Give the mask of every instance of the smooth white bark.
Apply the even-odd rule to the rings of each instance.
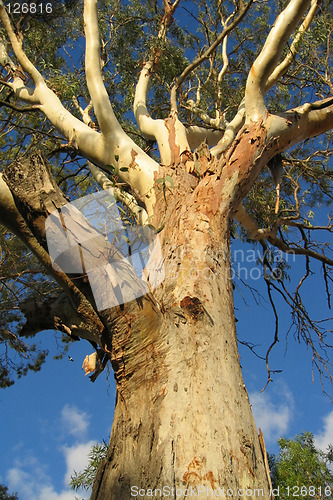
[[[247,81],[245,95],[246,121],[250,120],[257,121],[267,115],[267,110],[264,98],[265,85],[268,79],[278,62],[278,60],[290,36],[295,29],[311,0],[291,0],[287,6],[280,14],[277,18],[267,38],[262,50],[252,66]]]
[[[88,89],[92,100],[94,111],[102,133],[107,140],[111,135],[117,135],[123,132],[119,123],[115,116],[103,81],[101,64],[100,41],[97,10],[97,0],[84,0],[84,25],[86,42],[85,61],[85,72]]]
[[[223,135],[223,131],[200,127],[198,126],[190,126],[186,128],[187,139],[191,150],[196,149],[205,139],[209,147],[212,147],[216,145]]]
[[[241,103],[235,116],[230,122],[227,126],[223,136],[216,146],[211,149],[210,152],[213,156],[217,156],[223,152],[227,150],[227,149],[232,143],[236,135],[244,123],[245,113],[245,102],[244,99]]]
[[[95,165],[88,161],[88,165],[91,172],[93,176],[99,185],[103,190],[107,190],[111,192],[116,199],[118,199],[127,206],[135,218],[138,224],[143,225],[148,222],[148,215],[145,209],[139,206],[134,196],[121,189],[116,187],[101,170]]]
[[[267,133],[267,141],[271,141],[278,138],[278,144],[281,151],[289,148],[302,141],[319,135],[333,129],[333,98],[329,98],[313,103],[308,103],[278,115],[269,115],[266,123]]]
[[[317,11],[318,7],[318,0],[311,0],[311,7],[308,13],[300,27],[290,47],[289,51],[287,55],[281,63],[276,67],[267,80],[265,86],[265,91],[268,91],[271,87],[275,85],[286,72],[289,68],[293,62],[298,51],[298,47],[302,37],[309,27]]]

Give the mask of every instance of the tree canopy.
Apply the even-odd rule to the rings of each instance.
[[[323,498],[330,496],[333,488],[333,477],[331,468],[332,458],[332,446],[326,452],[318,450],[315,446],[313,433],[305,432],[292,439],[279,438],[280,452],[278,456],[271,456],[272,482],[275,488],[279,488],[279,498],[283,499],[293,495],[299,494],[304,498],[310,498],[314,497]]]
[[[91,500],[127,497],[132,483],[149,485],[148,476],[174,486],[205,484],[244,489],[262,487],[268,496],[270,481],[264,447],[257,435],[239,361],[233,298],[231,244],[236,240],[259,249],[258,261],[276,325],[264,358],[267,369],[267,384],[274,378],[269,356],[279,338],[278,296],[290,307],[293,335],[310,349],[314,368],[331,382],[330,323],[332,272],[332,132],[333,128],[332,37],[332,2],[327,0],[216,0],[176,1],[99,0],[11,3],[0,0],[0,137],[1,309],[1,386],[7,386],[30,370],[39,370],[48,353],[34,342],[37,332],[59,331],[65,344],[82,339],[94,347],[83,366],[93,382],[111,361],[117,386],[117,401],[110,444],[94,483]],[[121,237],[95,211],[90,219],[79,207],[99,192],[105,213],[115,207],[121,214]],[[301,294],[319,266],[325,298],[319,317],[313,313]],[[139,234],[154,234],[147,246],[148,261],[136,273],[134,249]],[[295,285],[289,282],[294,270],[288,264],[289,253],[303,261],[304,273]],[[47,238],[50,233],[64,260],[54,258]],[[241,341],[254,351],[254,332]]]
[[[224,2],[203,0],[195,2],[137,2],[101,1],[98,5],[103,81],[118,121],[129,136],[154,160],[165,162],[159,139],[149,132],[150,120],[154,127],[177,107],[177,116],[185,125],[191,147],[197,147],[204,138],[212,145],[211,153],[219,156],[229,145],[244,122],[244,98],[250,67],[264,55],[261,42],[269,36],[271,23],[287,2],[251,1]],[[1,168],[33,155],[37,151],[46,158],[57,183],[65,195],[72,199],[96,189],[95,180],[84,158],[85,154],[43,107],[39,98],[24,96],[17,82],[30,92],[29,85],[42,78],[50,92],[75,119],[82,120],[95,132],[99,127],[88,89],[87,54],[81,2],[54,2],[51,13],[7,12],[2,9],[1,46],[2,79],[1,96]],[[302,301],[301,288],[311,276],[311,257],[322,264],[323,285],[327,292],[327,305],[331,307],[330,284],[332,219],[329,211],[332,198],[331,132],[318,139],[308,137],[277,159],[284,171],[277,203],[270,170],[264,168],[243,202],[246,212],[236,214],[244,227],[234,227],[235,234],[256,243],[262,251],[261,264],[271,278],[273,268],[279,279],[266,279],[269,297],[276,290],[291,307],[296,337],[312,347],[314,363],[323,375],[329,376],[329,362],[325,350],[329,344],[323,317],[314,322]],[[278,34],[285,40],[270,65],[270,75],[265,84],[265,100],[270,114],[294,110],[300,117],[307,113],[304,103],[316,101],[313,110],[329,109],[332,92],[331,68],[332,6],[329,1],[313,2],[308,12],[304,9],[303,23],[292,33]],[[2,386],[11,385],[15,371],[19,377],[31,370],[38,370],[45,359],[46,352],[23,341],[20,336],[32,336],[47,324],[29,324],[29,304],[49,294],[55,286],[28,249],[5,229],[1,234],[1,301],[2,305],[1,336],[5,350],[1,358]],[[291,252],[305,256],[305,274],[294,292],[287,289],[288,269],[281,252]],[[107,166],[111,185],[129,181],[115,165]],[[24,55],[15,47],[14,40],[23,41]],[[19,358],[9,354],[7,347],[15,350]],[[138,131],[131,111],[133,102]],[[146,99],[149,103],[149,119],[146,110]]]

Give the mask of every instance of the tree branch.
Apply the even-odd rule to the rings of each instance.
[[[85,65],[86,80],[88,88],[92,101],[96,117],[103,135],[107,138],[111,135],[123,133],[120,124],[116,118],[109,99],[103,80],[102,75],[100,47],[100,41],[97,11],[97,0],[84,0],[84,23],[86,42]]]
[[[220,141],[209,151],[213,156],[217,156],[227,150],[232,143],[239,130],[240,130],[244,123],[245,113],[245,100],[243,99],[234,118],[230,122],[226,127],[224,134]]]
[[[90,73],[97,68],[97,45],[99,46],[98,36],[96,0],[87,0],[86,23],[88,50],[88,65],[89,81],[96,79],[96,84],[92,83],[95,104],[100,119],[103,123],[104,134],[108,134],[107,141],[104,135],[98,132],[72,115],[62,104],[54,92],[48,88],[42,77],[23,52],[20,42],[15,34],[3,5],[0,9],[0,18],[3,22],[18,59],[24,68],[33,78],[36,84],[33,94],[29,96],[27,88],[18,89],[16,93],[21,98],[26,97],[29,102],[35,102],[40,104],[40,109],[50,121],[67,140],[72,147],[77,150],[85,157],[100,166],[114,165],[117,158],[121,178],[126,182],[143,197],[144,197],[149,215],[152,215],[155,202],[155,196],[153,191],[154,179],[154,174],[159,168],[158,164],[138,147],[131,138],[124,132],[113,113],[110,103],[106,104],[106,93],[100,72],[97,76]],[[103,108],[104,104],[112,112],[109,117]],[[126,171],[121,169],[126,166]],[[13,83],[12,88],[16,88]]]
[[[140,73],[140,77],[136,86],[135,95],[133,106],[134,113],[140,132],[148,139],[157,141],[158,146],[161,157],[161,163],[164,165],[170,165],[173,160],[172,147],[169,140],[170,136],[170,131],[166,121],[161,119],[153,119],[150,115],[147,108],[147,93],[150,80],[154,67],[158,64],[162,49],[157,49],[152,51],[148,61],[144,65]],[[180,1],[176,0],[172,5],[168,0],[164,0],[164,13],[157,39],[162,41],[166,39],[167,28],[173,23],[173,15]],[[190,149],[188,144],[184,126],[181,123],[176,116],[173,116],[174,122],[175,141],[181,153]]]
[[[263,48],[259,55],[253,64],[248,77],[245,93],[245,97],[246,119],[256,121],[266,116],[267,110],[264,98],[265,86],[268,79],[274,69],[287,41],[299,22],[311,0],[291,0],[288,5],[278,16],[267,38]]]
[[[260,229],[255,219],[251,215],[247,213],[243,205],[241,203],[234,215],[235,220],[240,223],[247,232],[248,238],[257,241],[267,240],[271,244],[286,253],[311,257],[327,265],[333,265],[333,260],[322,254],[314,251],[309,248],[305,236],[303,237],[304,247],[300,247],[299,245],[290,242],[286,243],[281,239],[276,236],[278,224],[288,224],[288,221],[287,222],[282,219],[277,219],[275,228],[270,228]],[[307,229],[311,230],[311,227],[302,227],[302,225],[290,220],[289,224],[299,228],[300,230]],[[332,232],[332,228],[330,225],[326,227],[314,227],[315,230],[323,229]]]
[[[24,107],[16,106],[14,105],[9,102],[2,100],[0,100],[0,105],[3,106],[7,107],[15,111],[17,111],[21,113],[33,112],[41,110],[40,109],[40,105],[37,104],[33,106],[28,107]]]
[[[228,26],[227,25],[216,39],[201,56],[197,57],[192,63],[187,66],[179,77],[174,85],[171,90],[171,111],[176,113],[177,109],[177,90],[181,87],[187,76],[205,61],[209,58],[209,57],[223,41],[226,36],[239,24],[246,14],[251,6],[254,0],[249,0],[247,4],[242,3],[242,8],[241,6],[240,12],[236,19]]]
[[[44,267],[49,275],[53,277],[73,302],[73,307],[81,314],[85,321],[94,326],[94,330],[91,335],[90,340],[94,341],[98,344],[100,341],[100,336],[104,327],[91,305],[83,294],[63,272],[54,268],[49,255],[43,247],[41,246],[17,209],[11,192],[0,173],[0,222],[24,242],[28,246]]]
[[[16,56],[24,71],[26,71],[31,77],[36,85],[45,83],[43,78],[40,72],[34,66],[26,55],[22,48],[22,45],[12,28],[10,20],[8,16],[2,0],[0,0],[0,18],[5,28],[10,40],[13,49]]]
[[[140,132],[145,135],[146,138],[152,140],[157,139],[156,134],[156,130],[162,128],[164,124],[163,120],[154,120],[149,114],[147,107],[147,93],[150,80],[154,67],[158,64],[162,50],[153,50],[148,60],[144,65],[140,73],[140,76],[136,88],[133,106],[134,113]],[[158,40],[164,41],[166,37],[168,27],[173,23],[173,15],[180,1],[176,0],[172,5],[168,0],[164,0],[164,14],[162,18],[161,25],[157,37]]]
[[[271,87],[275,85],[286,72],[294,61],[296,56],[298,52],[299,45],[303,35],[308,29],[317,11],[318,7],[318,0],[311,0],[311,7],[308,13],[300,27],[290,47],[287,55],[283,61],[276,67],[267,80],[265,86],[265,92],[267,92]]]
[[[107,190],[112,193],[112,195],[126,205],[136,220],[137,224],[144,225],[149,221],[148,215],[145,209],[138,205],[137,200],[129,193],[122,189],[118,187],[112,182],[108,178],[97,166],[88,161],[88,166],[91,172],[95,179],[103,190]]]
[[[267,140],[278,138],[280,152],[289,148],[295,144],[302,141],[319,135],[333,129],[333,97],[312,103],[306,103],[301,106],[277,115],[269,115],[266,122],[267,134]]]
[[[11,89],[17,97],[27,102],[32,103],[36,103],[40,102],[34,93],[34,89],[27,87],[24,82],[25,76],[18,66],[11,59],[8,54],[6,45],[3,39],[0,39],[0,64],[7,70],[9,74],[13,76],[13,82],[1,80],[1,83]],[[6,14],[5,10],[1,11],[1,6],[0,9],[0,19],[2,19],[1,16],[5,18]]]

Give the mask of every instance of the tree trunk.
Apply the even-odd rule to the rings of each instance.
[[[176,498],[216,496],[238,498],[270,497],[268,480],[246,389],[242,377],[237,346],[230,265],[229,219],[221,209],[221,185],[214,174],[199,181],[189,174],[173,172],[173,177],[178,176],[174,190],[163,189],[158,198],[159,223],[168,222],[160,234],[165,260],[165,280],[154,293],[158,308],[152,313],[144,315],[137,305],[137,312],[126,312],[134,304],[126,305],[123,314],[127,316],[127,330],[115,329],[112,342],[112,359],[117,385],[117,400],[108,455],[99,468],[90,500],[128,499],[132,497],[147,498],[165,496]]]

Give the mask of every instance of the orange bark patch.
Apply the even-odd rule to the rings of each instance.
[[[171,163],[172,165],[176,165],[180,163],[181,159],[180,151],[180,147],[176,144],[175,118],[174,118],[170,116],[166,119],[165,120],[165,125],[169,133],[169,144],[171,156]]]
[[[215,479],[212,471],[208,471],[203,477],[203,480],[205,480],[209,482],[212,489],[215,490],[215,487],[216,479]]]
[[[212,175],[202,180],[195,191],[194,196],[195,201],[200,207],[200,211],[209,217],[214,216],[218,213],[221,203],[221,193],[223,185],[223,181],[217,179],[217,175]]]
[[[129,166],[129,168],[134,168],[132,169],[136,168],[137,164],[136,162],[136,158],[138,155],[138,153],[133,149],[132,148],[131,153],[132,160]]]
[[[183,477],[183,481],[186,483],[195,484],[199,484],[202,480],[202,476],[201,471],[204,464],[203,463],[203,459],[199,457],[194,457],[193,459],[187,467],[187,471],[184,473]]]
[[[212,471],[210,471],[203,473],[202,469],[205,464],[205,460],[199,457],[194,457],[188,466],[187,470],[184,474],[182,479],[185,483],[190,484],[197,484],[201,485],[206,482],[208,482],[213,490],[214,490],[217,482]]]

